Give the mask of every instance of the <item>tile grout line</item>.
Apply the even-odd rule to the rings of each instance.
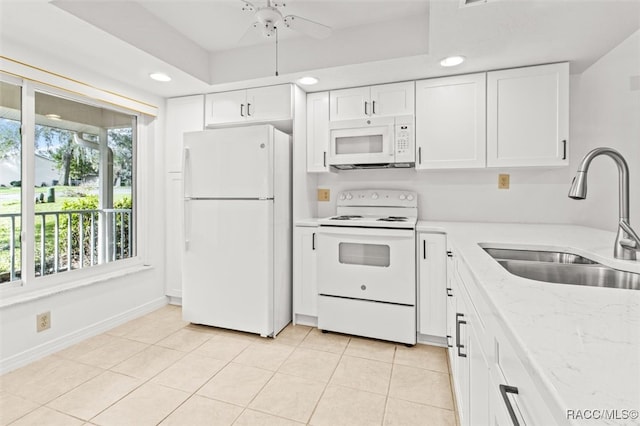
[[[308,425],[310,425],[310,422],[317,409],[317,408],[325,393],[333,378],[338,367],[339,366],[352,339],[353,338],[349,337],[343,349],[339,355],[339,359],[321,393],[320,396],[316,402],[312,411],[306,423]]]
[[[389,382],[387,387],[387,391],[385,397],[385,402],[383,410],[383,414],[381,424],[383,426],[387,415],[387,410],[391,385],[393,377],[393,373],[396,359],[397,351],[397,346],[398,345],[394,346],[394,353],[392,358],[390,375],[389,376]]]

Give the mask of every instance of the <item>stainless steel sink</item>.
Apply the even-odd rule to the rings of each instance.
[[[514,260],[518,260],[559,263],[568,264],[597,264],[597,262],[591,260],[575,254],[563,252],[540,251],[530,250],[501,249],[499,248],[484,248],[485,251],[495,259]]]
[[[543,251],[484,248],[484,250],[509,272],[521,277],[544,282],[614,288],[640,290],[640,274],[614,269],[578,255],[570,253]]]

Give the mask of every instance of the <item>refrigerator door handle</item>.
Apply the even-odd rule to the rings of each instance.
[[[183,222],[184,247],[185,252],[189,250],[189,246],[190,242],[189,240],[190,232],[190,211],[189,206],[190,200],[188,199],[184,199]]]
[[[182,167],[183,173],[183,197],[185,198],[189,197],[187,190],[188,186],[187,185],[187,180],[189,173],[187,167],[190,155],[190,150],[188,147],[184,147],[183,150],[183,169]]]

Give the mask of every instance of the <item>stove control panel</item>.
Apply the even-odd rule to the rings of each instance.
[[[397,190],[347,190],[339,193],[337,201],[337,206],[363,206],[386,207],[417,207],[417,193],[413,191]]]

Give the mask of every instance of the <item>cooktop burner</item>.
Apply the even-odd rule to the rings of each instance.
[[[389,216],[387,217],[380,218],[376,219],[379,221],[392,222],[405,222],[409,219],[407,217],[401,216]]]
[[[358,215],[343,215],[339,216],[335,216],[330,218],[330,220],[348,220],[361,218],[364,216]]]
[[[347,190],[339,193],[336,202],[336,210],[335,215],[319,219],[318,223],[322,226],[359,228],[383,228],[406,229],[415,229],[418,214],[417,207],[417,194],[413,191],[380,189],[372,190],[358,190]]]

